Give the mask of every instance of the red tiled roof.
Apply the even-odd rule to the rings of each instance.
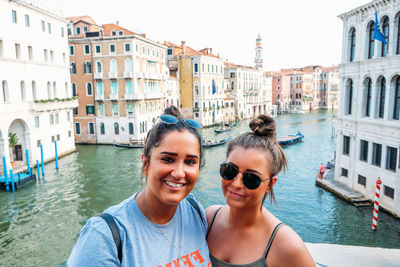
[[[135,33],[127,29],[115,24],[111,23],[109,24],[103,24],[102,26],[104,29],[104,36],[112,36],[112,30],[114,30],[118,31],[122,30],[124,31],[124,35],[134,35]]]
[[[80,21],[86,22],[86,23],[90,24],[100,27],[102,27],[96,23],[90,16],[84,15],[86,16],[82,16],[66,17],[65,19],[72,22],[74,24]]]

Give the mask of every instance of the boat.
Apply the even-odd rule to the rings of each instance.
[[[277,140],[280,145],[288,145],[296,143],[302,141],[304,137],[304,135],[299,132],[296,134],[294,134],[279,138]]]
[[[114,143],[114,146],[122,148],[142,148],[144,147],[143,143],[139,140],[137,141],[133,141],[129,143]]]
[[[222,145],[226,143],[232,139],[232,137],[230,136],[228,137],[223,139],[219,141],[214,141],[214,142],[209,140],[209,141],[202,143],[202,147],[212,147]]]
[[[214,132],[219,133],[225,132],[231,130],[232,127],[230,126],[225,126],[218,128],[214,128]]]

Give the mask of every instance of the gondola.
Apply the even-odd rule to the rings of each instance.
[[[114,143],[114,146],[122,148],[142,148],[145,146],[141,143],[134,143],[128,144]]]
[[[299,131],[297,134],[289,135],[284,137],[278,138],[278,143],[283,146],[284,145],[288,145],[296,143],[302,141],[304,137]]]
[[[216,142],[213,142],[209,141],[202,144],[202,147],[212,147],[222,145],[226,143],[232,139],[232,137],[230,136],[226,138]]]
[[[214,128],[214,132],[219,133],[225,132],[231,130],[232,127],[231,126],[227,127],[229,126],[225,126],[221,128]]]

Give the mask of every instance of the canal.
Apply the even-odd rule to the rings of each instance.
[[[53,162],[47,165],[45,179],[21,189],[14,193],[0,192],[0,266],[22,265],[35,266],[59,266],[66,260],[81,228],[88,218],[110,206],[118,203],[142,187],[140,156],[141,150],[116,148],[112,146],[77,146],[76,152],[59,160],[60,169],[57,173]],[[309,113],[277,116],[277,134],[281,136],[301,131],[305,136],[304,142],[284,148],[289,160],[289,168],[287,172],[279,175],[275,191],[278,206],[266,201],[265,206],[284,222],[293,228],[306,242],[342,244],[391,248],[400,248],[400,221],[383,212],[379,214],[377,233],[371,230],[372,216],[372,207],[357,208],[339,199],[330,193],[316,186],[314,178],[319,169],[320,163],[332,159],[335,148],[335,141],[332,137],[333,113],[326,111],[317,111]],[[205,208],[210,205],[225,203],[220,188],[220,178],[218,172],[219,163],[224,161],[226,145],[208,149],[205,153],[206,163],[201,172],[193,193]],[[231,131],[216,135],[212,129],[202,129],[205,139],[218,139],[230,135],[235,136],[249,129],[247,120]]]

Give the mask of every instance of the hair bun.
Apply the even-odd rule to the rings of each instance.
[[[271,117],[267,115],[259,115],[258,117],[252,120],[249,124],[250,129],[257,135],[260,136],[264,136],[270,138],[275,138],[276,136],[276,125],[275,120]]]
[[[182,116],[182,115],[177,107],[173,105],[170,106],[166,108],[165,107],[164,114],[165,114],[174,116],[178,118]]]

